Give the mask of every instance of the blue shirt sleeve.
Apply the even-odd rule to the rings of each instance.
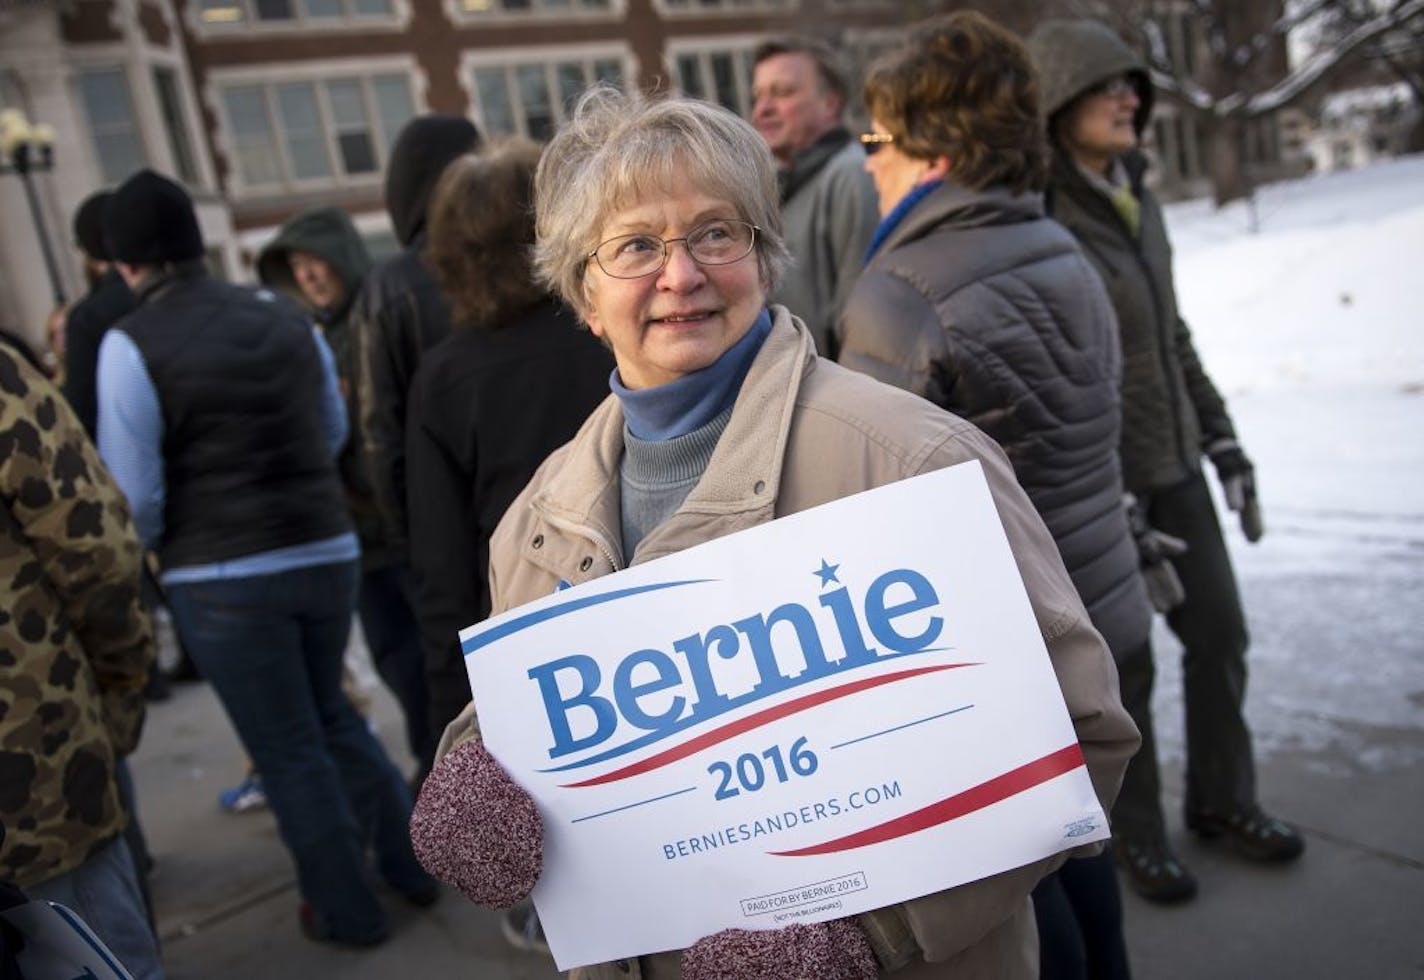
[[[348,437],[349,427],[345,402],[341,392],[333,354],[322,332],[314,327],[313,333],[323,368],[322,414],[329,455],[334,459],[340,452]]]
[[[100,344],[97,369],[98,445],[100,455],[128,500],[139,537],[145,548],[156,549],[162,537],[165,500],[165,477],[162,447],[164,424],[159,399],[141,353],[128,335],[119,330],[109,330]]]

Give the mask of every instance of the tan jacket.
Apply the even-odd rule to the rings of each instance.
[[[974,426],[918,398],[817,357],[805,326],[781,307],[773,307],[774,327],[746,378],[731,417],[704,476],[673,516],[642,539],[632,562],[640,563],[839,498],[968,460],[980,460],[1039,622],[1098,795],[1108,811],[1139,736],[1119,700],[1115,669],[1101,636],[1092,627],[1048,533],[998,447]],[[623,418],[619,402],[611,396],[596,410],[572,441],[549,458],[510,509],[491,540],[491,584],[495,614],[551,593],[561,578],[574,584],[610,573],[626,564],[621,552],[619,463],[623,448]],[[859,918],[879,957],[898,977],[1013,978],[1038,976],[1037,943],[1029,895],[1037,881],[1063,861],[1063,855]],[[580,978],[644,977],[653,980],[680,977],[680,955],[665,953],[573,971]]]

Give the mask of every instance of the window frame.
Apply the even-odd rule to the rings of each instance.
[[[240,9],[244,15],[233,20],[217,21],[205,19],[200,0],[190,0],[184,15],[191,32],[200,39],[222,38],[236,40],[259,40],[272,35],[327,33],[397,32],[405,30],[412,18],[411,0],[388,0],[391,10],[385,14],[361,14],[353,12],[356,0],[339,0],[343,13],[337,17],[311,17],[306,14],[303,7],[305,0],[290,0],[295,15],[289,19],[264,20],[256,17],[256,0],[228,0],[230,7]]]
[[[613,61],[619,64],[624,89],[637,84],[638,71],[637,60],[629,44],[623,40],[521,48],[507,48],[465,51],[460,58],[460,80],[468,95],[472,116],[485,136],[516,136],[533,139],[528,132],[528,115],[522,112],[522,95],[519,90],[516,68],[537,64],[543,68],[547,92],[551,95],[550,108],[555,128],[564,121],[564,106],[559,91],[557,68],[574,61],[584,66],[586,79],[592,75],[595,62]],[[510,100],[509,108],[516,128],[511,134],[489,125],[475,74],[479,69],[504,68],[506,90]]]
[[[158,115],[173,172],[178,179],[189,186],[197,187],[206,185],[199,135],[192,126],[186,98],[182,71],[178,65],[162,61],[151,61],[147,65],[154,92]],[[174,119],[170,121],[166,113],[160,76],[164,74],[171,77]],[[180,143],[184,144],[181,148],[186,154],[189,173],[185,175],[181,160]],[[175,133],[174,124],[179,128]]]
[[[679,6],[668,0],[652,0],[653,9],[664,20],[720,18],[738,18],[797,13],[801,7],[801,0],[715,0],[717,6],[709,6],[702,0],[688,0]],[[794,30],[793,25],[788,25],[788,30]]]
[[[569,6],[561,9],[547,6],[552,0],[529,0],[530,8],[525,10],[513,10],[497,9],[501,0],[488,0],[493,9],[483,11],[466,9],[463,0],[443,0],[444,11],[450,21],[458,27],[512,23],[523,23],[556,20],[562,23],[586,21],[599,22],[622,20],[626,13],[627,0],[607,0],[604,9],[591,9],[580,6],[581,0],[568,0]]]
[[[752,57],[756,47],[768,38],[759,32],[703,37],[673,37],[668,39],[664,48],[664,59],[666,75],[678,94],[693,98],[707,99],[707,95],[695,94],[689,91],[683,78],[680,61],[685,58],[696,58],[705,91],[716,92],[711,59],[715,55],[731,55],[734,65],[733,83],[737,88],[738,106],[727,106],[714,98],[708,100],[730,109],[745,119],[750,119],[753,106],[752,95]]]
[[[405,79],[409,93],[412,119],[426,111],[424,95],[417,83],[420,71],[412,55],[375,59],[347,59],[213,71],[207,80],[208,103],[215,108],[218,124],[214,142],[228,163],[228,192],[234,200],[279,197],[310,192],[379,186],[389,162],[390,146],[397,134],[387,132],[374,85],[377,78],[397,75]],[[242,171],[227,94],[231,89],[258,87],[282,178],[274,182],[251,183]],[[330,175],[297,178],[278,94],[281,86],[310,85]],[[370,172],[346,173],[326,82],[357,80],[375,155],[375,166]]]
[[[74,95],[87,131],[87,142],[101,182],[105,185],[117,184],[139,169],[153,166],[153,155],[136,94],[136,86],[128,62],[117,59],[106,59],[76,66],[74,78]],[[84,92],[84,76],[116,73],[122,81],[129,114],[128,127],[132,134],[139,153],[138,167],[125,175],[112,175],[108,172],[98,137],[101,130],[91,117],[90,107]]]

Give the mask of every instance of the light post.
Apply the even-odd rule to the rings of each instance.
[[[36,232],[50,282],[56,307],[65,304],[64,291],[57,264],[46,229],[31,173],[53,170],[54,161],[54,132],[52,127],[42,124],[33,126],[19,109],[7,109],[0,113],[0,174],[17,173],[24,186]]]

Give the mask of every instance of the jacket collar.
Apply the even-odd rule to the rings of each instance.
[[[1045,216],[1042,196],[1034,191],[1016,194],[1003,187],[992,187],[979,191],[973,191],[949,182],[944,182],[915,206],[886,238],[875,254],[883,255],[900,246],[946,227],[959,229],[1036,220]]]
[[[786,203],[802,187],[809,183],[851,139],[850,133],[842,126],[837,126],[822,135],[811,145],[796,155],[787,169],[779,171],[777,176],[782,204]]]
[[[167,264],[157,273],[139,285],[133,292],[140,304],[146,304],[156,300],[184,281],[207,277],[206,265],[203,259],[192,259],[179,262]]]
[[[639,546],[638,563],[688,548],[690,530],[696,529],[696,540],[708,540],[771,520],[779,490],[781,464],[803,375],[814,366],[816,355],[807,329],[783,307],[772,306],[772,329],[743,382],[728,424],[704,474],[672,518],[649,534]],[[619,467],[623,451],[623,413],[617,398],[609,396],[576,434],[562,465],[530,503],[536,514],[563,530],[594,540],[617,567],[627,564],[621,555]]]

